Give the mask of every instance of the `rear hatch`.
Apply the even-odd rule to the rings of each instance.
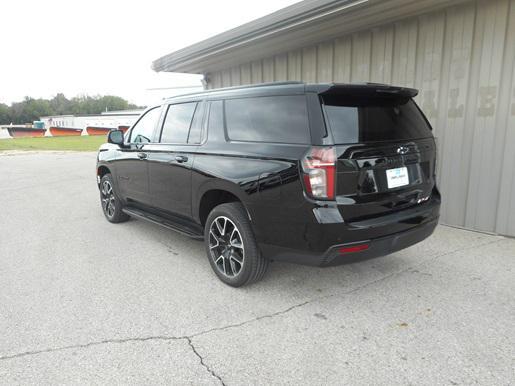
[[[390,87],[346,87],[333,87],[320,95],[329,136],[335,145],[337,159],[336,166],[335,197],[343,218],[348,222],[368,220],[421,204],[428,200],[435,185],[435,169],[436,149],[431,127],[411,97],[416,96],[416,90]]]

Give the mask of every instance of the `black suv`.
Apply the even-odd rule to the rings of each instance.
[[[148,220],[204,241],[209,262],[218,277],[230,286],[241,286],[261,279],[271,260],[286,261],[318,266],[338,265],[355,258],[368,258],[388,254],[419,242],[432,234],[439,218],[440,196],[435,183],[436,148],[430,125],[412,98],[417,95],[417,90],[377,84],[309,84],[289,82],[214,90],[175,97],[147,110],[124,136],[122,131],[114,130],[109,133],[108,143],[101,146],[98,156],[97,173],[103,211],[109,222],[118,223],[133,217]]]

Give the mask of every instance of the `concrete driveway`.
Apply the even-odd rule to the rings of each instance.
[[[515,240],[440,226],[430,240],[390,256],[339,267],[322,269],[274,263],[264,281],[247,288],[233,289],[217,281],[206,259],[202,244],[149,223],[133,220],[116,226],[107,222],[101,212],[95,180],[95,153],[34,153],[0,156],[0,384],[110,383],[238,384],[479,384],[506,385],[515,383]]]

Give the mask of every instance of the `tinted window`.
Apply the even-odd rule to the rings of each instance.
[[[203,119],[205,107],[205,103],[199,103],[196,109],[192,124],[190,129],[187,142],[193,144],[197,144],[201,142],[201,135]]]
[[[330,96],[323,99],[326,116],[336,144],[396,140],[407,140],[432,137],[431,130],[427,123],[412,99],[395,97],[366,97],[355,98],[348,96]]]
[[[186,143],[192,120],[197,105],[196,101],[191,103],[186,103],[171,105],[169,105],[167,111],[163,126],[161,138],[161,143]]]
[[[208,131],[208,135],[209,139],[215,142],[218,141],[225,141],[224,127],[223,114],[223,101],[219,100],[210,102],[209,115]]]
[[[142,117],[135,125],[131,131],[130,142],[135,143],[144,143],[151,142],[153,133],[158,121],[159,121],[161,108],[157,107],[153,109],[146,112]]]
[[[306,98],[302,96],[276,96],[225,100],[226,121],[228,137],[232,140],[266,142],[291,143],[305,144],[310,142]]]

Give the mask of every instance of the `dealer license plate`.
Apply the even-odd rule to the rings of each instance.
[[[390,169],[386,170],[387,180],[389,190],[390,189],[400,187],[409,184],[409,179],[407,167],[399,167],[401,168]]]

